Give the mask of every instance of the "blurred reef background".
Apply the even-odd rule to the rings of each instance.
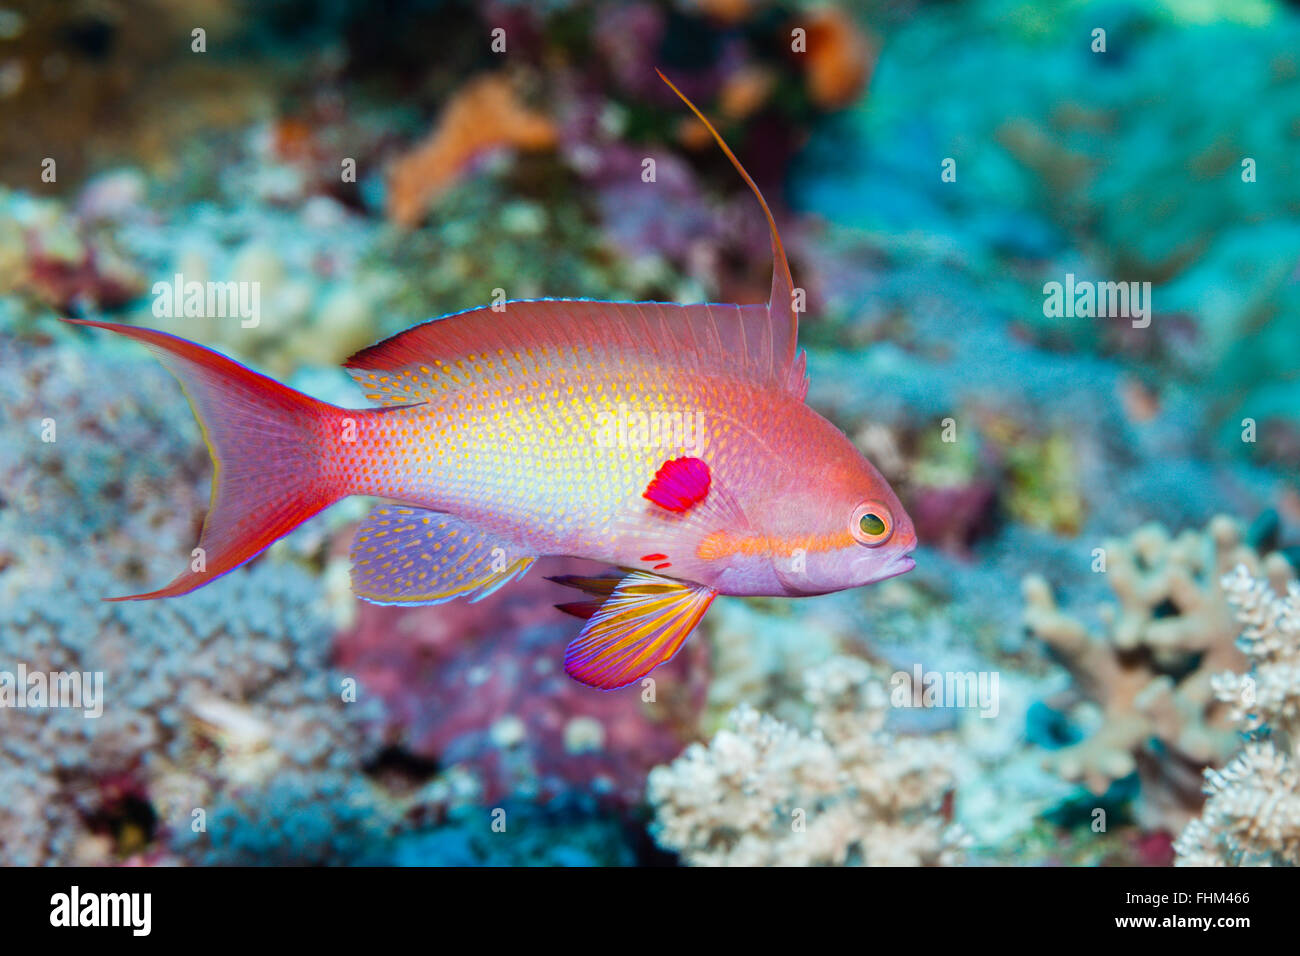
[[[730,0],[520,0],[0,1],[0,669],[105,671],[105,715],[0,709],[0,863],[531,865],[814,864],[1126,864],[1300,862],[1300,591],[1287,598],[1300,534],[1300,10],[1268,0],[882,2]],[[544,575],[584,566],[554,561],[481,603],[401,610],[361,604],[348,591],[346,549],[367,502],[351,499],[313,520],[251,565],[181,600],[108,605],[99,598],[158,586],[189,560],[206,505],[211,464],[180,389],[144,349],[55,322],[66,314],[166,328],[339,405],[365,404],[338,366],[353,351],[432,316],[490,302],[495,295],[752,302],[767,298],[768,234],[744,184],[653,71],[659,66],[713,117],[774,205],[807,306],[810,403],[842,428],[887,476],[915,519],[923,545],[915,572],[867,589],[800,601],[721,599],[646,701],[638,688],[596,693],[563,675],[562,650],[574,631]],[[1151,321],[1045,317],[1043,285],[1066,278],[1153,283]],[[260,282],[262,319],[154,317],[152,285],[179,272],[188,280]],[[998,709],[889,707],[889,676],[915,669],[998,674]],[[1231,764],[1203,809],[1202,771]],[[1252,672],[1260,706],[1241,708],[1241,677]]]

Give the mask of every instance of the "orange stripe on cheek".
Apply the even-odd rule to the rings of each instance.
[[[855,541],[849,531],[830,534],[784,538],[765,536],[739,536],[726,532],[714,532],[703,539],[697,548],[696,556],[704,560],[716,560],[736,554],[779,556],[790,556],[797,550],[802,549],[808,552],[823,552],[848,547]]]

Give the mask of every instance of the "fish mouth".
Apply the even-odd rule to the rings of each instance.
[[[916,563],[912,556],[905,554],[895,559],[891,564],[886,567],[885,571],[878,580],[883,580],[901,575],[913,569]]]
[[[869,584],[889,579],[903,574],[915,568],[915,560],[910,554],[904,553],[894,557],[887,563],[876,568],[862,567],[873,556],[867,555],[862,557],[860,565],[855,569],[862,577],[862,584]]]

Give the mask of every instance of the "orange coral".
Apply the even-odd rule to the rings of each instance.
[[[272,150],[277,159],[288,161],[300,160],[312,156],[314,151],[313,133],[311,125],[302,119],[285,117],[276,120],[272,127]]]
[[[721,22],[728,24],[737,24],[749,18],[754,12],[754,3],[750,0],[695,0],[694,5],[699,11]]]
[[[418,224],[433,201],[453,183],[472,159],[487,150],[500,147],[512,147],[533,150],[552,148],[557,140],[556,127],[549,118],[529,109],[520,101],[509,80],[503,75],[495,74],[480,78],[466,85],[452,97],[432,133],[410,151],[396,160],[390,170],[388,180],[387,215],[392,222],[408,228]]]
[[[775,85],[776,79],[770,70],[755,66],[748,66],[733,72],[725,82],[719,96],[719,105],[723,113],[732,119],[743,119],[760,109],[767,101]]]
[[[864,86],[874,68],[878,47],[875,40],[864,33],[849,15],[836,7],[822,7],[809,13],[807,19],[799,22],[807,32],[806,80],[810,96],[817,105],[827,109],[841,108],[852,102]]]
[[[776,83],[776,78],[771,71],[762,67],[750,66],[741,68],[727,77],[719,93],[718,108],[721,114],[730,120],[743,120],[762,108],[769,98]],[[700,150],[712,145],[712,138],[705,126],[692,116],[685,116],[675,125],[675,135],[681,144],[692,150]]]

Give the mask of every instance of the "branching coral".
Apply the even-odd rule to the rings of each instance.
[[[1253,665],[1249,674],[1227,673],[1217,675],[1212,682],[1217,699],[1230,705],[1233,718],[1252,736],[1240,753],[1221,770],[1205,770],[1206,803],[1201,816],[1190,821],[1175,844],[1178,865],[1300,865],[1300,586],[1290,582],[1284,596],[1240,565],[1221,582],[1244,630],[1239,643]]]
[[[885,688],[864,660],[839,656],[805,674],[806,696],[814,711],[812,731],[807,733],[743,705],[730,714],[729,725],[706,746],[696,743],[670,765],[655,768],[648,781],[648,795],[657,812],[654,830],[658,842],[694,865],[927,865],[953,862],[960,845],[960,833],[945,820],[944,805],[952,786],[943,742],[921,739],[899,740],[884,728],[889,705]]]
[[[1188,531],[1172,539],[1159,525],[1144,526],[1128,539],[1107,541],[1103,550],[1107,580],[1118,602],[1100,609],[1106,633],[1091,633],[1082,621],[1059,609],[1044,578],[1032,575],[1023,581],[1026,626],[1058,655],[1092,705],[1093,732],[1085,739],[1054,753],[1050,762],[1065,779],[1083,781],[1096,795],[1136,770],[1142,770],[1148,811],[1162,795],[1180,797],[1160,810],[1170,810],[1190,794],[1194,803],[1193,772],[1229,754],[1235,738],[1210,684],[1214,673],[1241,666],[1244,659],[1234,643],[1238,630],[1220,581],[1225,573],[1239,563],[1255,574],[1265,573],[1281,587],[1293,576],[1290,567],[1279,554],[1264,559],[1242,541],[1241,529],[1229,517],[1213,518],[1205,533]]]
[[[655,700],[642,700],[642,693],[594,694],[564,673],[555,649],[564,642],[568,626],[555,614],[556,586],[537,572],[479,603],[459,602],[425,608],[361,606],[355,624],[335,636],[334,665],[356,676],[363,689],[384,703],[384,738],[414,758],[436,763],[445,772],[454,768],[473,778],[484,801],[498,801],[524,793],[539,799],[562,798],[584,790],[599,794],[607,808],[639,805],[650,768],[677,755],[694,732],[704,701],[709,674],[703,641],[687,646],[673,663],[656,672]],[[555,570],[585,573],[583,564],[556,564]]]
[[[84,567],[49,591],[21,595],[0,612],[0,671],[102,673],[102,717],[85,717],[81,709],[0,709],[0,859],[10,863],[99,863],[160,847],[192,862],[342,862],[351,858],[337,847],[365,843],[384,822],[382,802],[358,772],[367,755],[364,706],[343,702],[340,681],[325,665],[329,634],[319,610],[319,593],[303,570],[264,563],[179,602],[103,605],[91,594],[109,593],[114,583],[104,574]],[[221,824],[234,813],[258,823],[238,833]],[[142,833],[126,833],[142,814]],[[131,797],[125,806],[116,794],[125,790]],[[272,808],[280,826],[266,824]],[[78,585],[89,593],[70,599]]]

